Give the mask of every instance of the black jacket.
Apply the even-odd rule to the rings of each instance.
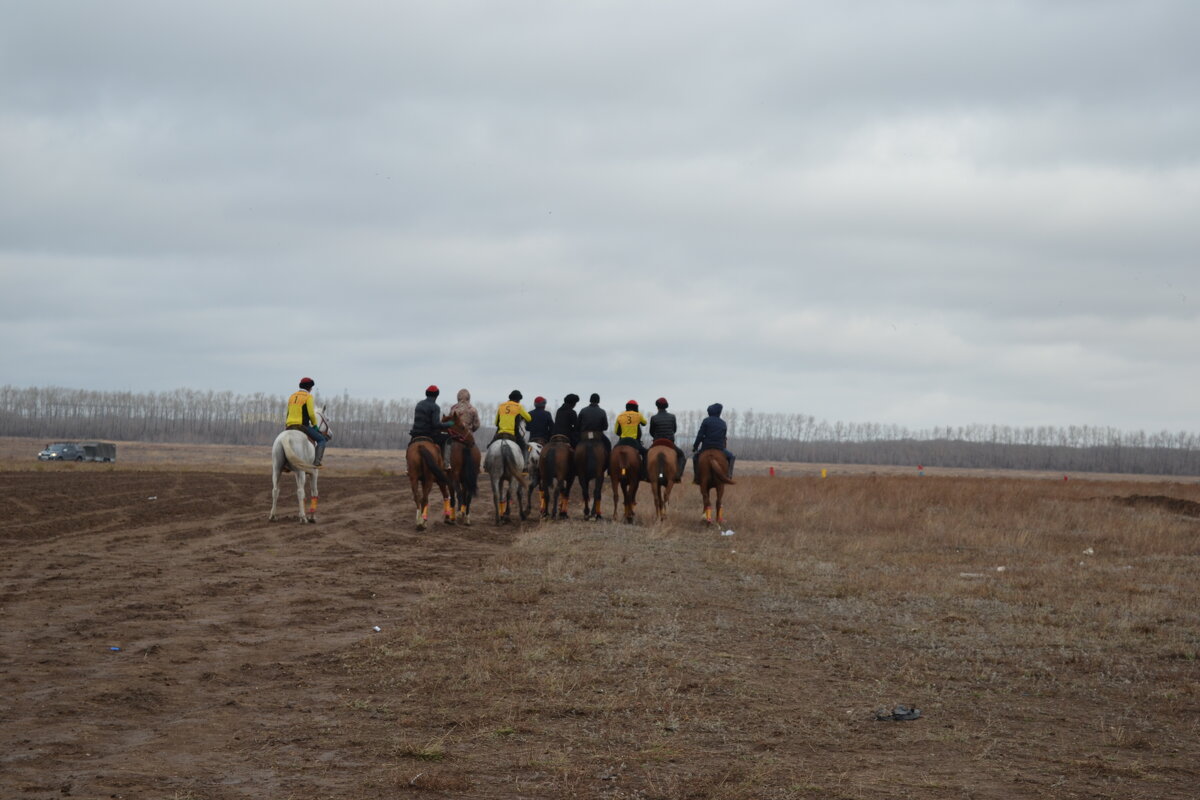
[[[578,444],[579,424],[578,414],[574,408],[564,405],[559,407],[556,413],[552,430],[552,435],[563,435],[568,437],[573,446]]]
[[[578,413],[579,430],[582,432],[595,431],[606,433],[608,429],[607,416],[606,412],[596,404],[590,404]]]
[[[410,436],[432,436],[440,432],[447,426],[441,423],[441,413],[438,403],[431,397],[427,397],[418,403],[415,409],[413,426],[410,431]]]
[[[677,424],[675,415],[664,410],[658,412],[650,418],[649,425],[649,433],[652,440],[662,438],[674,442],[677,430]]]

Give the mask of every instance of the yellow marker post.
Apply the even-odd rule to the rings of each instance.
[[[823,468],[822,470],[821,468],[821,478],[824,478],[823,479],[827,477],[827,470]]]

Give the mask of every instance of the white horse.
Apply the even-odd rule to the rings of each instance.
[[[538,442],[530,442],[527,446],[526,472],[528,476],[529,483],[525,490],[526,494],[525,508],[532,511],[532,502],[535,490],[539,493],[540,511],[545,514],[545,499],[540,474],[540,461],[543,445]]]
[[[515,441],[507,439],[496,439],[488,447],[484,457],[484,468],[489,474],[492,491],[496,522],[498,524],[509,521],[509,515],[513,480],[518,483],[517,497],[521,520],[527,519],[529,506],[524,502],[526,495],[521,489],[529,487],[522,473],[523,459],[519,446]]]
[[[295,473],[299,508],[299,522],[315,523],[318,500],[318,469],[314,464],[315,446],[305,433],[299,430],[285,430],[275,438],[272,448],[272,503],[269,521],[276,521],[280,476],[286,469]],[[317,427],[320,432],[331,438],[323,407],[317,411],[318,422]],[[305,506],[307,477],[311,475],[312,481],[307,512]]]

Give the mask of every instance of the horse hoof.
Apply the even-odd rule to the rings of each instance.
[[[306,521],[311,524],[315,524],[317,521],[315,517],[307,517]]]
[[[268,519],[269,522],[274,522],[278,521],[278,519],[276,515],[270,515]]]

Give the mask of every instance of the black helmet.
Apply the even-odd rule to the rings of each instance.
[[[312,388],[315,384],[314,380],[309,377],[303,377],[299,383],[299,387],[306,390]]]
[[[509,401],[520,401],[523,397],[522,393],[518,390],[513,390],[509,395]]]

